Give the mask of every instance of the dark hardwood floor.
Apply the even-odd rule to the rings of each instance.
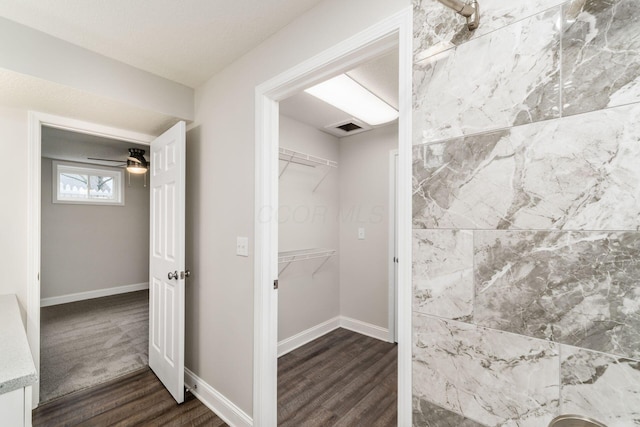
[[[341,426],[395,426],[397,417],[397,346],[358,334],[344,329],[338,329],[322,337],[279,358],[278,365],[278,425],[294,427]]]
[[[278,425],[293,427],[346,426],[386,427],[396,425],[397,409],[397,346],[342,329],[338,329],[281,357],[278,361]],[[184,404],[178,406],[150,369],[146,368],[101,385],[67,395],[43,405],[33,411],[33,426],[40,426],[226,426],[226,424],[191,394],[187,393]]]
[[[33,426],[40,426],[185,426],[226,426],[226,424],[191,394],[187,393],[183,405],[177,405],[173,399],[150,369],[146,368],[111,381],[104,384],[63,396],[39,407],[33,411]]]

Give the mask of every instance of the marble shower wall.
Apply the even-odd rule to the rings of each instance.
[[[495,426],[544,427],[560,413],[578,413],[598,419],[611,427],[640,427],[640,0],[480,0],[482,24],[473,34],[466,30],[464,20],[435,0],[414,0],[414,64],[413,277],[414,297],[413,378],[414,426]]]

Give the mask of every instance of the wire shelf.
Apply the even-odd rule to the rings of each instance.
[[[279,270],[279,275],[290,266],[291,263],[301,261],[324,258],[324,261],[316,268],[312,274],[313,275],[327,262],[329,258],[335,255],[337,251],[335,249],[315,248],[311,248],[307,249],[279,252],[278,255],[278,260],[279,264],[286,264],[283,268]]]
[[[319,186],[333,170],[337,168],[338,166],[337,162],[308,154],[281,147],[279,149],[279,160],[286,162],[283,168],[280,172],[279,176],[281,178],[291,163],[314,168],[319,166],[328,168],[321,179],[316,185],[313,190],[314,193]]]

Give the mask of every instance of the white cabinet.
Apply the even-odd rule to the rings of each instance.
[[[1,345],[0,356],[0,427],[19,427],[32,425],[31,413],[32,403],[32,384],[37,383],[37,374],[29,347],[16,296],[12,295],[0,295],[0,341]]]
[[[0,419],[3,426],[12,427],[31,427],[32,423],[31,412],[31,386],[22,388],[0,395]]]

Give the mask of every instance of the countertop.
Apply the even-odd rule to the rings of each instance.
[[[17,297],[13,294],[0,295],[0,394],[2,394],[34,384],[37,380],[37,374],[21,317]]]

